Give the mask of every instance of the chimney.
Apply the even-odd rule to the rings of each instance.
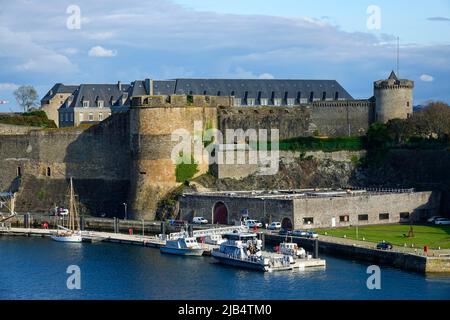
[[[121,81],[118,81],[118,90],[121,91],[122,90],[122,86]]]
[[[153,80],[151,79],[145,79],[145,88],[149,95],[152,96],[154,95]]]

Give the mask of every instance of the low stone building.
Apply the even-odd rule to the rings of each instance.
[[[202,216],[216,224],[233,224],[247,214],[252,219],[259,220],[264,223],[279,221],[286,228],[302,229],[340,227],[355,225],[365,225],[388,224],[403,222],[419,222],[439,213],[440,203],[440,192],[417,192],[412,189],[402,190],[368,190],[332,190],[316,191],[312,190],[278,191],[266,192],[262,191],[240,192],[185,193],[180,198],[181,218],[190,221],[196,216]]]

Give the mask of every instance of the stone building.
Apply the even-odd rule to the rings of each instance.
[[[369,125],[375,121],[385,122],[395,118],[406,118],[412,113],[414,81],[399,79],[393,71],[388,79],[376,81],[374,85],[374,96],[367,99],[355,100],[336,80],[296,80],[254,79],[213,79],[137,80],[129,84],[85,84],[74,86],[55,85],[42,100],[42,107],[52,119],[56,119],[60,127],[77,126],[82,123],[94,123],[102,121],[112,113],[129,112],[132,97],[158,96],[177,96],[232,97],[233,101],[228,111],[218,112],[220,128],[227,129],[274,125],[289,127],[290,136],[309,136],[315,134],[330,136],[346,136],[363,135],[367,132]],[[258,118],[255,114],[263,115],[270,109],[271,114]],[[275,111],[277,109],[283,110],[281,115]],[[59,109],[59,116],[55,113]],[[297,127],[297,123],[304,124]],[[254,116],[247,117],[249,113]]]
[[[49,91],[41,100],[41,109],[46,113],[48,118],[54,121],[57,126],[59,126],[59,116],[58,111],[60,107],[64,105],[68,98],[73,95],[73,93],[77,90],[78,86],[70,85],[66,85],[59,83],[53,86]]]
[[[412,190],[391,190],[324,190],[320,191],[308,190],[238,192],[220,192],[186,193],[180,197],[181,218],[190,221],[196,216],[201,216],[216,224],[233,224],[244,216],[259,220],[264,223],[281,222],[284,228],[291,229],[303,229],[341,227],[353,225],[388,224],[403,222],[414,222],[425,221],[427,218],[438,214],[440,207],[440,192],[416,192]]]

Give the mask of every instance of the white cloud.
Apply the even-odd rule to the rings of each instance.
[[[12,83],[0,83],[0,90],[5,91],[12,91],[17,89],[18,87],[19,89],[19,85]]]
[[[78,53],[80,51],[76,48],[68,47],[70,48],[65,48],[60,51],[62,52],[69,55],[74,55]]]
[[[100,46],[93,46],[89,51],[88,55],[92,57],[113,57],[117,55],[117,51],[115,50],[106,49]]]
[[[420,80],[426,82],[430,82],[434,81],[434,77],[430,75],[426,74],[422,74],[420,77]]]
[[[258,78],[261,79],[273,79],[275,78],[272,74],[268,73],[262,73],[264,74],[260,74]]]

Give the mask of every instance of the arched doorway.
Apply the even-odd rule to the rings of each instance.
[[[292,222],[291,219],[287,218],[284,218],[282,221],[282,228],[285,230],[292,230],[293,228]]]
[[[228,210],[224,203],[223,202],[219,202],[217,203],[216,203],[213,209],[213,223],[216,224],[221,224],[225,225],[228,224]]]

